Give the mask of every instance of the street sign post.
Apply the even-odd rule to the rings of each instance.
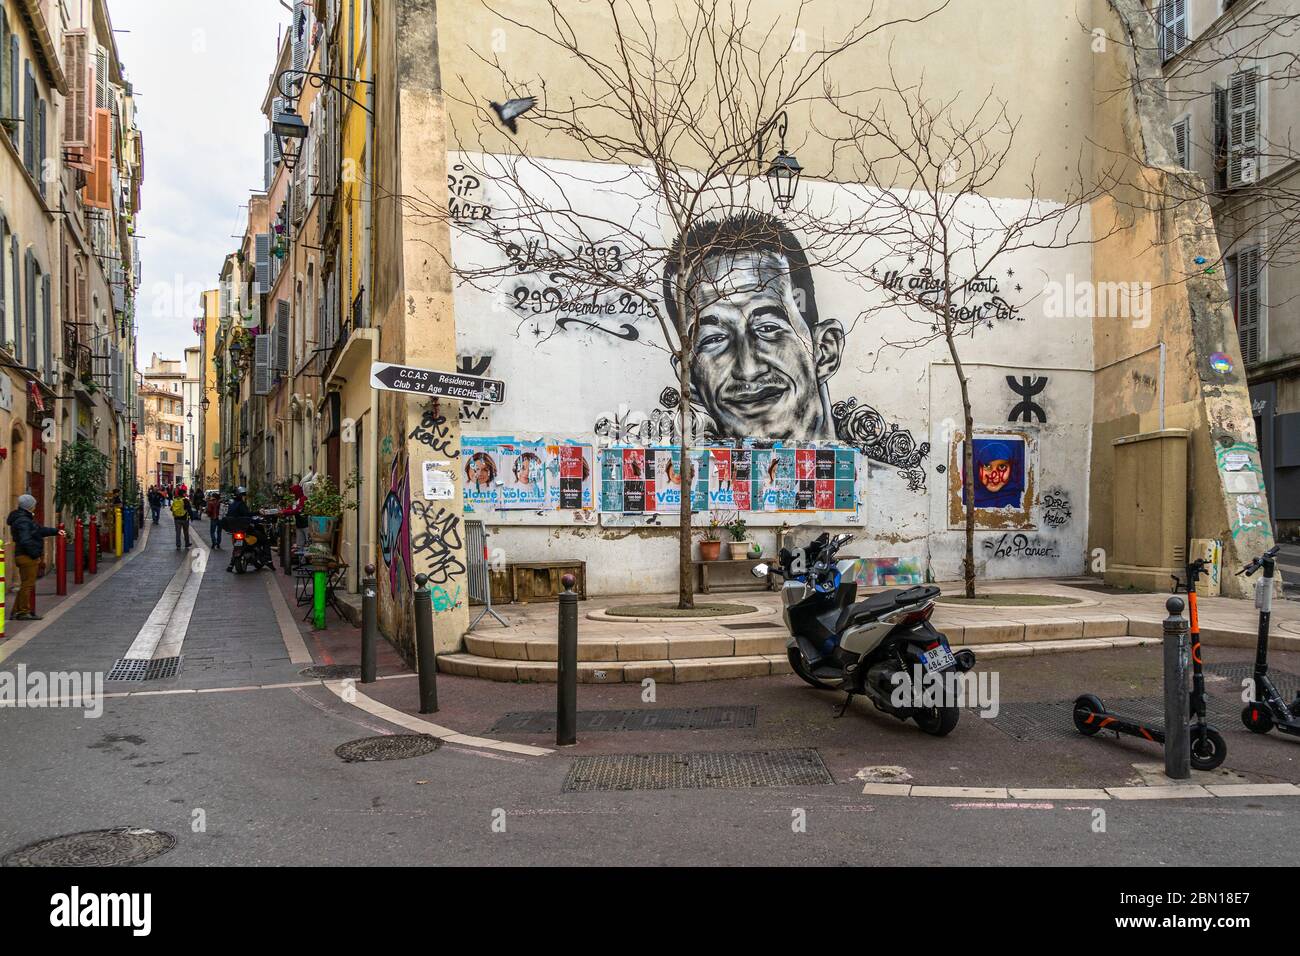
[[[489,404],[501,404],[504,400],[505,382],[464,374],[380,362],[372,363],[371,384],[373,388],[426,395],[434,397]]]

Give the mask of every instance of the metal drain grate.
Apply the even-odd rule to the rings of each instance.
[[[300,676],[309,678],[326,680],[359,679],[361,675],[361,667],[357,665],[316,665],[299,670]]]
[[[816,749],[784,749],[779,750],[720,753],[672,753],[587,756],[575,758],[565,779],[563,792],[724,788],[767,788],[834,784],[833,780]]]
[[[178,656],[158,659],[133,659],[123,658],[116,661],[105,678],[108,681],[132,681],[139,682],[174,677],[178,672],[182,658]]]
[[[175,848],[176,838],[168,833],[143,828],[120,827],[104,830],[87,831],[54,837],[31,844],[6,854],[0,862],[4,867],[96,867],[137,865],[162,855]]]
[[[757,708],[753,706],[711,706],[695,708],[646,708],[623,710],[580,711],[577,715],[577,730],[591,732],[704,730],[727,729],[747,729],[755,726]],[[489,732],[512,732],[524,734],[552,733],[557,729],[554,711],[511,712],[499,719]]]
[[[741,623],[721,624],[723,628],[735,630],[744,630],[765,629],[785,631],[784,624],[777,622],[739,622]]]
[[[404,735],[383,735],[358,739],[342,744],[335,749],[336,755],[345,762],[368,762],[406,759],[425,755],[438,749],[441,742],[433,736],[424,734],[408,734]]]
[[[1253,661],[1239,662],[1208,663],[1205,668],[1208,675],[1224,678],[1233,681],[1236,689],[1241,689],[1241,681],[1253,677],[1254,667]],[[1300,675],[1270,667],[1267,675],[1278,688],[1283,699],[1290,703],[1300,686]],[[1240,703],[1236,709],[1240,710]]]

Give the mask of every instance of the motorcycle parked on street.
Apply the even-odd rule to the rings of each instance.
[[[223,522],[224,529],[230,533],[232,550],[230,564],[235,573],[242,574],[249,570],[259,570],[264,567],[274,568],[272,544],[274,537],[274,521],[261,513],[246,517],[225,518]]]
[[[779,569],[761,563],[753,570],[756,578],[776,574],[783,578],[782,596],[784,621],[791,635],[786,651],[795,674],[815,688],[843,690],[848,696],[839,714],[843,714],[856,694],[865,694],[878,709],[903,721],[911,718],[927,735],[944,736],[957,726],[961,708],[946,693],[944,675],[963,673],[973,668],[977,660],[970,649],[953,652],[946,637],[929,623],[940,588],[930,585],[891,589],[857,602],[857,585],[852,576],[855,559],[837,560],[837,552],[854,537],[850,534],[822,534],[804,549],[781,549]]]

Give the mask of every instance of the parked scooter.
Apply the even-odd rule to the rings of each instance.
[[[1191,766],[1198,770],[1211,770],[1221,765],[1228,751],[1224,739],[1206,720],[1206,697],[1199,628],[1196,579],[1207,572],[1206,560],[1201,558],[1188,564],[1186,588],[1188,599],[1193,686],[1189,696],[1189,707],[1192,720],[1190,731]],[[1135,736],[1164,745],[1165,730],[1133,722],[1108,711],[1096,695],[1086,694],[1076,699],[1073,710],[1073,720],[1077,730],[1086,736],[1093,736],[1103,730]],[[1178,593],[1180,581],[1174,576],[1174,593]]]
[[[953,654],[946,637],[929,623],[940,588],[931,585],[889,590],[857,602],[852,559],[836,562],[837,551],[853,538],[851,534],[821,535],[804,549],[781,549],[779,569],[761,563],[753,570],[756,577],[778,574],[784,581],[782,592],[784,622],[792,635],[786,651],[793,670],[804,682],[821,689],[840,689],[848,693],[841,716],[857,693],[865,694],[878,709],[901,720],[913,719],[928,735],[945,736],[957,726],[961,709],[941,691],[942,675],[969,671],[975,664],[975,654],[967,648]]]
[[[1256,582],[1255,604],[1259,611],[1259,621],[1256,660],[1254,666],[1250,700],[1241,715],[1243,723],[1252,732],[1265,734],[1275,727],[1283,733],[1300,736],[1300,690],[1290,705],[1285,702],[1276,686],[1268,675],[1268,648],[1276,555],[1280,548],[1276,546],[1243,567],[1238,573],[1250,577],[1262,567],[1264,573],[1262,579]]]

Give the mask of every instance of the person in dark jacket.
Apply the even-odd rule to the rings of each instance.
[[[148,503],[151,511],[152,519],[152,523],[156,526],[159,522],[159,518],[163,500],[163,496],[157,487],[151,487],[148,493]]]
[[[28,494],[19,495],[18,506],[6,519],[11,530],[21,582],[15,620],[42,620],[41,616],[34,613],[34,591],[40,562],[44,555],[44,538],[57,535],[66,538],[66,532],[37,524],[35,517],[36,499]]]

